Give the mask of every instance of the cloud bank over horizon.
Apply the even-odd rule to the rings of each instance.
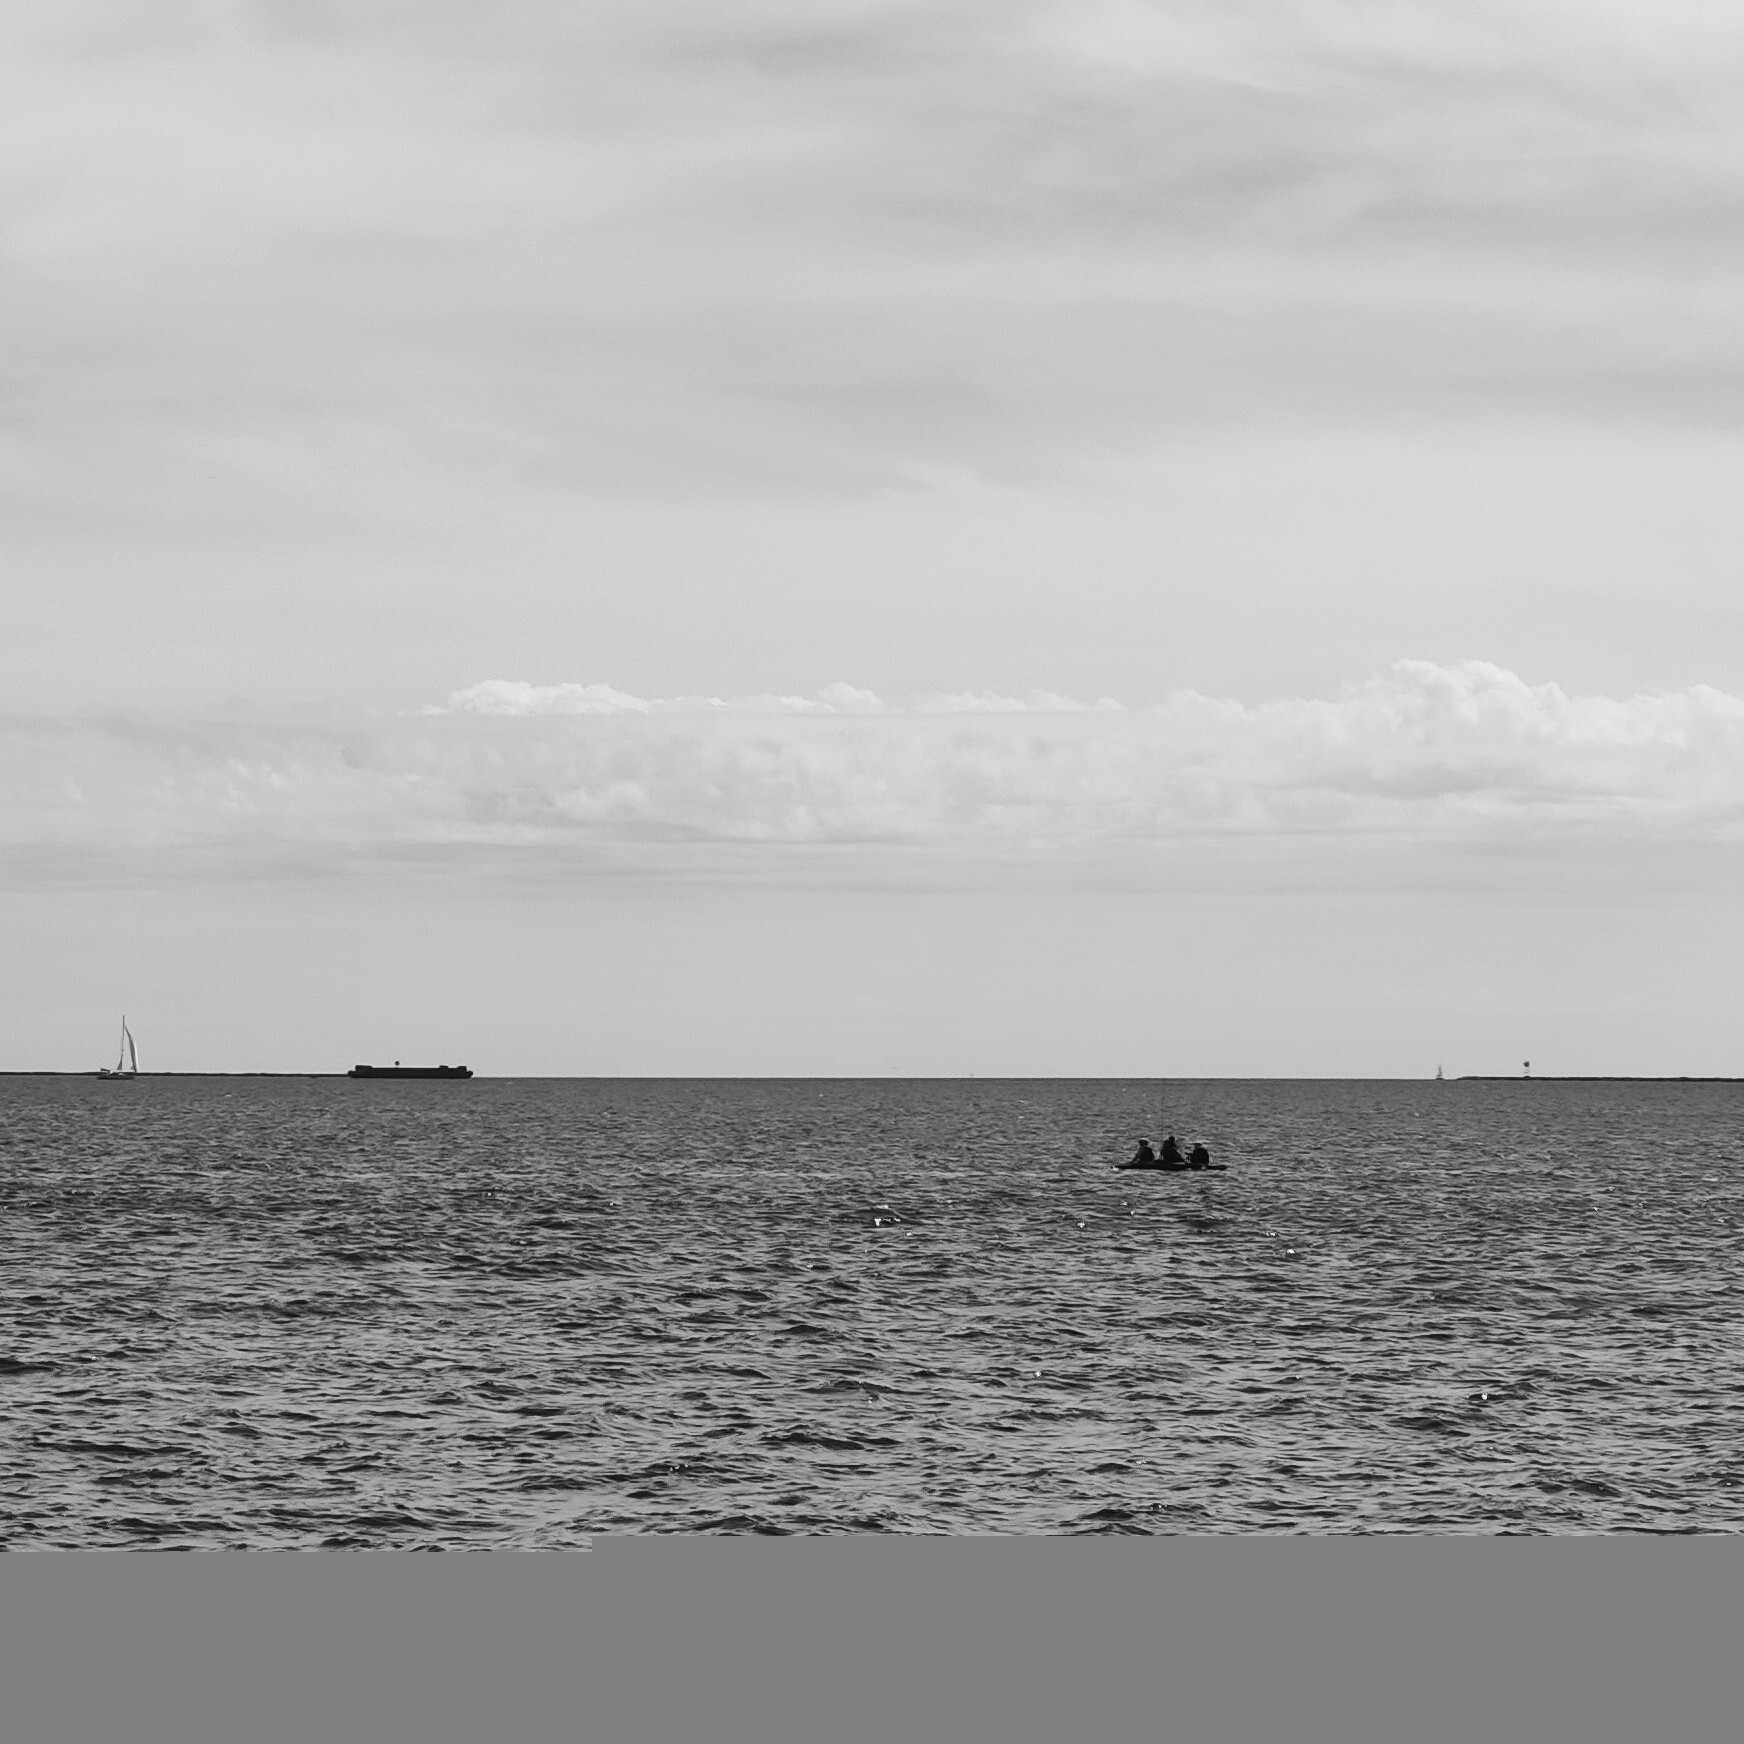
[[[15,863],[44,877],[114,876],[163,854],[202,854],[215,869],[268,862],[315,867],[414,856],[438,866],[479,850],[571,860],[658,850],[669,867],[694,852],[733,847],[776,867],[796,848],[898,849],[1094,865],[1199,843],[1235,844],[1284,868],[1303,842],[1502,846],[1578,856],[1609,844],[1744,841],[1744,699],[1705,686],[1622,698],[1571,695],[1482,662],[1404,661],[1333,696],[1250,704],[1187,693],[1139,710],[1056,697],[936,696],[893,702],[843,684],[809,697],[643,699],[604,685],[481,681],[421,714],[290,721],[271,718],[13,718],[0,727],[0,834]]]

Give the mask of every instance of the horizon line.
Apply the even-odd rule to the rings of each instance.
[[[1470,1073],[1441,1078],[1435,1076],[1375,1075],[1196,1074],[1179,1077],[1057,1073],[698,1073],[676,1072],[609,1073],[482,1073],[474,1069],[470,1079],[428,1080],[459,1083],[484,1081],[587,1082],[976,1082],[1214,1083],[1744,1083],[1744,1075],[1694,1074],[1530,1074]],[[276,1071],[271,1070],[141,1070],[128,1079],[106,1078],[107,1083],[148,1078],[257,1078],[315,1080],[352,1078],[348,1070]],[[99,1080],[98,1069],[36,1068],[0,1068],[0,1078],[50,1076]],[[351,1081],[393,1083],[426,1081],[370,1078]]]

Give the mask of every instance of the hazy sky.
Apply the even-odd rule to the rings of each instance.
[[[1514,1069],[1744,1072],[1737,890],[1744,774],[1744,11],[1705,0],[1206,0],[710,0],[332,0],[17,0],[0,12],[0,873],[0,1065],[95,1065],[124,1006],[150,1067],[313,1067],[425,1054],[499,1071],[1411,1072]]]

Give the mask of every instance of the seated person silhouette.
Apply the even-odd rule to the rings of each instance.
[[[1185,1163],[1174,1135],[1170,1134],[1163,1140],[1160,1159],[1164,1165],[1172,1167],[1184,1167]]]
[[[1195,1143],[1189,1155],[1189,1166],[1195,1169],[1208,1169],[1211,1165],[1210,1155],[1207,1148],[1201,1143]]]
[[[1156,1155],[1147,1139],[1140,1139],[1136,1154],[1132,1160],[1134,1164],[1142,1166],[1154,1165],[1156,1161]]]

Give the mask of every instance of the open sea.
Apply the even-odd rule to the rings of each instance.
[[[1744,1526],[1744,1083],[487,1080],[400,1084],[321,1079],[0,1077],[0,1544],[26,1547],[546,1547],[613,1533],[1435,1533],[1730,1532]],[[1166,1131],[1210,1145],[1222,1175],[1117,1174],[1111,1165]]]

